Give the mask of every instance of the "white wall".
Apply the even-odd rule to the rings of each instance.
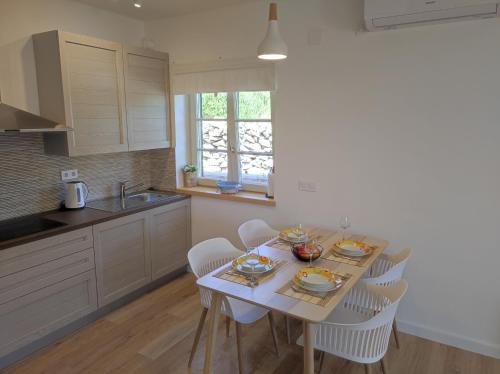
[[[336,228],[340,215],[349,214],[355,230],[389,239],[394,250],[409,246],[415,250],[407,271],[410,289],[400,309],[399,317],[403,329],[430,338],[500,357],[500,278],[497,273],[500,260],[500,175],[498,164],[500,157],[500,75],[497,70],[500,65],[500,20],[473,21],[377,33],[358,33],[362,16],[362,0],[280,0],[280,27],[289,46],[289,59],[278,65],[277,119],[276,124],[277,208],[271,208],[199,198],[193,198],[193,242],[216,236],[225,236],[238,243],[236,229],[241,222],[251,217],[262,217],[279,226],[300,222]],[[258,2],[180,18],[146,23],[146,34],[154,39],[158,47],[169,52],[177,63],[253,56],[265,30],[266,2]],[[318,193],[298,192],[298,178],[318,182]],[[308,45],[308,32],[323,34],[322,45]]]
[[[35,113],[39,112],[33,49],[31,35],[37,33],[56,29],[98,37],[121,42],[135,46],[140,46],[144,35],[144,26],[141,22],[117,15],[70,0],[16,0],[14,1],[0,1],[0,91],[4,102]]]

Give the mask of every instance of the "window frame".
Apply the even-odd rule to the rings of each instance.
[[[228,147],[227,151],[228,157],[228,170],[227,177],[229,181],[235,176],[238,181],[242,184],[242,189],[246,191],[261,192],[266,192],[267,187],[267,183],[243,183],[240,169],[239,154],[251,154],[271,156],[273,160],[273,166],[275,162],[275,128],[274,130],[275,116],[274,91],[269,91],[271,103],[271,119],[248,119],[236,118],[239,92],[234,91],[232,92],[227,92],[227,125]],[[239,138],[237,129],[239,122],[271,122],[272,142],[271,141],[272,153],[244,152],[239,152]],[[198,152],[199,146],[202,142],[202,130],[197,128],[202,119],[197,112],[201,107],[199,100],[201,93],[189,94],[190,110],[190,138],[191,162],[198,166],[198,184],[202,186],[215,187],[219,179],[205,177],[201,176],[201,157],[202,152]]]

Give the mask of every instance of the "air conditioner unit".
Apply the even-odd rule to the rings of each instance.
[[[499,17],[500,8],[499,3],[494,3],[487,1],[475,0],[365,0],[365,23],[367,30],[372,31],[420,25],[430,23],[439,23],[470,19],[477,19]]]

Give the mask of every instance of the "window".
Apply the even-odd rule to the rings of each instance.
[[[219,180],[241,181],[245,189],[260,191],[264,189],[267,182],[267,176],[273,165],[273,142],[271,92],[267,91],[258,92],[210,93],[202,93],[194,95],[194,135],[193,158],[198,165],[200,184],[213,185]]]

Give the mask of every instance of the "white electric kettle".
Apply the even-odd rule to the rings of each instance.
[[[65,205],[66,209],[79,209],[85,207],[85,203],[88,195],[88,187],[86,183],[82,181],[71,181],[66,184]]]

